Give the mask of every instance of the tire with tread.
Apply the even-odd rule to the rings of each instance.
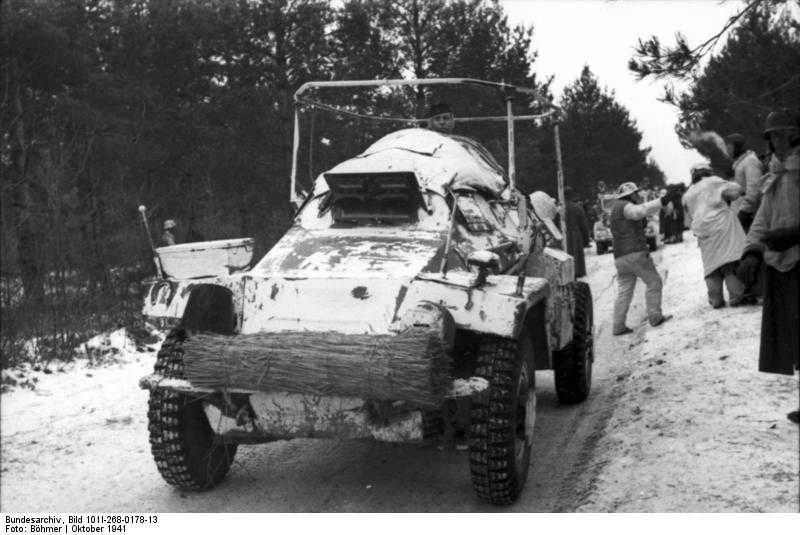
[[[519,497],[527,478],[530,457],[532,433],[524,434],[522,441],[519,436],[526,424],[525,416],[528,411],[535,410],[535,397],[533,407],[526,407],[525,402],[533,396],[534,376],[528,369],[527,361],[519,354],[518,341],[492,336],[484,336],[478,346],[476,375],[483,377],[489,381],[489,388],[473,398],[470,415],[469,450],[471,475],[473,487],[478,497],[495,505],[509,505]],[[529,414],[530,422],[535,414]]]
[[[560,402],[566,404],[572,404],[584,401],[588,396],[591,386],[591,374],[594,357],[593,346],[593,305],[590,287],[586,282],[578,281],[573,284],[575,303],[575,310],[573,318],[573,338],[566,348],[556,354],[553,362],[556,392]]]
[[[148,409],[149,433],[152,454],[160,474],[167,483],[183,490],[208,490],[220,483],[229,471],[238,445],[225,443],[211,429],[201,400],[194,396],[154,388],[150,393]],[[187,336],[182,327],[174,330],[167,336],[157,357],[154,371],[164,377],[185,379],[183,364],[183,344]]]

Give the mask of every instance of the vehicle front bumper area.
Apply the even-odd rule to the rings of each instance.
[[[485,378],[445,373],[429,362],[437,338],[448,354],[454,328],[516,337],[526,309],[548,295],[549,287],[545,279],[530,277],[525,282],[523,296],[515,296],[517,277],[491,275],[485,288],[471,288],[474,275],[451,272],[445,280],[435,274],[409,281],[330,279],[325,281],[276,279],[255,281],[247,277],[213,282],[232,291],[232,304],[241,320],[235,333],[221,334],[198,331],[190,333],[182,348],[183,370],[174,376],[150,374],[139,381],[142,389],[177,395],[185,402],[202,400],[211,429],[223,438],[243,444],[306,437],[368,438],[392,442],[413,442],[425,439],[430,422],[448,400],[469,397],[489,388]],[[178,281],[170,291],[174,298],[161,300],[157,289],[150,304],[168,306],[171,314],[179,315],[192,290],[185,281]],[[437,380],[418,384],[409,396],[408,377],[430,378],[433,366]],[[202,366],[193,368],[194,357],[200,358]],[[403,351],[409,356],[404,360],[396,356]]]
[[[257,392],[237,389],[221,391],[193,386],[188,380],[168,378],[153,373],[141,379],[140,386],[145,389],[166,391],[202,401],[210,427],[214,432],[225,440],[240,443],[260,443],[283,439],[306,438],[371,439],[388,442],[419,442],[425,439],[433,412],[406,402],[367,400],[357,397],[292,393],[288,392]],[[478,377],[454,380],[442,401],[474,395],[488,388],[488,381]]]

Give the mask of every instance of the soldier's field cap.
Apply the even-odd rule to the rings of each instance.
[[[450,108],[447,104],[442,102],[438,102],[430,106],[427,113],[426,117],[430,118],[439,115],[443,114],[448,113],[452,114],[452,110]]]

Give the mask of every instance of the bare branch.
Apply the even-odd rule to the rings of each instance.
[[[669,48],[663,47],[656,36],[651,36],[648,40],[639,39],[634,49],[635,55],[629,60],[628,67],[640,80],[650,76],[661,79],[668,77],[685,78],[691,75],[704,57],[711,52],[725,34],[749,13],[757,7],[772,0],[751,0],[748,4],[737,13],[730,17],[726,23],[719,31],[697,46],[690,48],[686,39],[681,33],[676,34],[675,45]]]

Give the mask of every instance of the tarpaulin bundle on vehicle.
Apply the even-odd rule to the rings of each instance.
[[[498,198],[507,186],[507,181],[503,169],[486,149],[470,138],[444,134],[427,129],[410,128],[397,131],[380,139],[359,155],[343,162],[329,170],[327,174],[363,173],[370,169],[381,172],[392,171],[403,171],[415,173],[422,188],[432,190],[442,194],[448,189],[458,190],[471,189],[482,191]],[[314,196],[328,191],[328,184],[321,174],[315,185]]]
[[[186,376],[190,383],[197,387],[217,389],[240,389],[258,391],[282,391],[308,394],[348,396],[379,400],[402,400],[425,406],[438,406],[451,385],[449,346],[453,327],[449,316],[443,315],[429,325],[409,327],[396,334],[378,335],[299,331],[230,335],[207,333],[193,333],[184,344],[184,360]]]

